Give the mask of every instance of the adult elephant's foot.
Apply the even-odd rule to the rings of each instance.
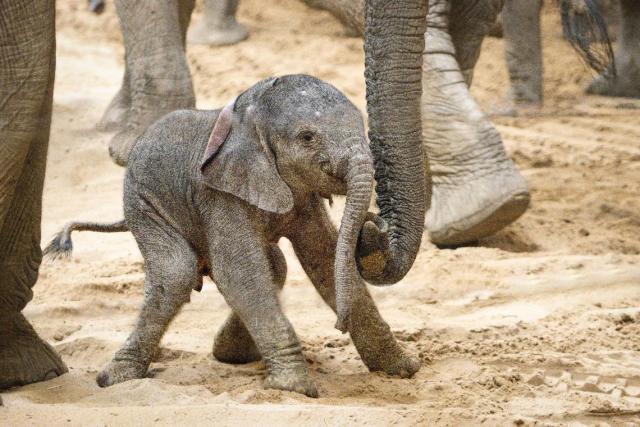
[[[124,88],[121,88],[111,101],[108,106],[99,122],[97,123],[96,128],[99,131],[104,132],[119,131],[125,128],[130,107],[130,100]]]
[[[112,159],[117,165],[125,167],[127,164],[128,158],[137,138],[142,132],[133,126],[124,126],[126,127],[114,135],[109,144],[109,154]]]
[[[221,328],[215,338],[212,352],[214,357],[220,362],[232,364],[241,364],[248,363],[260,360],[261,356],[253,340],[241,320],[233,313]]]
[[[433,175],[433,182],[431,207],[427,213],[425,224],[433,243],[445,246],[459,245],[475,241],[498,231],[518,219],[526,210],[530,201],[530,197],[527,184],[510,159],[505,158],[499,166],[483,170],[483,164],[465,174]]]
[[[222,24],[214,25],[206,19],[202,19],[193,24],[187,33],[187,39],[190,44],[201,44],[213,46],[221,46],[234,44],[246,39],[248,36],[248,30],[234,19],[229,19]]]
[[[618,69],[616,78],[612,78],[604,74],[597,75],[589,85],[585,91],[589,94],[616,97],[621,97],[640,98],[640,63],[634,67],[632,66],[625,69]]]
[[[0,389],[47,380],[54,378],[68,372],[67,367],[51,346],[42,340],[21,313],[12,312],[8,313],[0,313]]]
[[[97,384],[101,387],[107,387],[119,383],[134,379],[144,378],[147,371],[147,365],[131,360],[118,360],[114,359],[97,375],[96,380]]]
[[[138,137],[145,131],[148,126],[163,116],[175,110],[195,108],[195,97],[188,70],[184,79],[175,81],[148,81],[141,83],[146,90],[137,88],[132,89],[131,101],[132,105],[127,116],[126,126],[114,135],[109,144],[109,153],[113,161],[120,166],[126,166],[131,151]]]

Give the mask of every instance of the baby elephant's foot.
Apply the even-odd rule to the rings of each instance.
[[[397,376],[401,378],[410,378],[420,369],[421,365],[418,359],[408,355],[398,348],[396,351],[389,352],[385,354],[379,354],[377,358],[371,358],[368,360],[363,360],[371,372],[372,371],[382,371],[391,376]]]
[[[214,357],[220,362],[232,364],[241,364],[248,363],[260,360],[261,356],[253,340],[238,316],[232,315],[225,323],[220,330],[214,340],[213,351]]]
[[[265,388],[283,390],[296,392],[314,398],[318,398],[318,392],[314,382],[309,377],[306,368],[304,369],[279,369],[275,371],[270,371],[264,383]]]
[[[137,362],[126,360],[122,360],[118,361],[114,360],[109,363],[105,369],[97,375],[96,380],[97,384],[101,387],[107,387],[115,384],[134,379],[143,378],[145,377],[147,371],[147,367]]]

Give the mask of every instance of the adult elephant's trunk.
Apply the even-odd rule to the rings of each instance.
[[[374,157],[377,200],[381,217],[389,228],[387,238],[375,239],[362,235],[358,245],[357,260],[360,271],[364,279],[373,284],[393,284],[403,278],[413,264],[419,248],[423,230],[424,215],[430,198],[430,183],[425,178],[425,168],[421,137],[422,130],[420,113],[422,57],[428,5],[427,0],[367,0],[365,4],[365,72],[369,121],[369,136]],[[366,243],[374,241],[381,244],[371,246]],[[373,227],[364,227],[364,234]]]
[[[349,328],[349,316],[353,293],[353,287],[359,285],[358,272],[355,262],[355,251],[359,233],[367,215],[367,211],[371,200],[373,177],[373,164],[370,152],[363,138],[359,143],[351,146],[342,163],[344,178],[347,188],[346,202],[341,223],[336,248],[335,263],[336,310],[338,317],[336,328],[346,333]]]

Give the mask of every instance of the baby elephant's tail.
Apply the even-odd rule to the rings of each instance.
[[[71,237],[71,232],[76,231],[113,232],[124,232],[129,231],[128,227],[124,219],[113,223],[74,222],[67,223],[61,231],[57,233],[48,245],[43,251],[43,255],[49,258],[54,259],[70,256],[73,248]]]

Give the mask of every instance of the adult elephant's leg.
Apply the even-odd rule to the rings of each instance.
[[[619,40],[615,54],[616,78],[609,75],[601,75],[596,78],[587,89],[588,93],[610,96],[635,97],[640,99],[640,3],[636,0],[620,0],[621,19]]]
[[[536,107],[541,106],[543,99],[543,75],[542,52],[540,22],[540,13],[542,5],[542,0],[507,0],[502,13],[506,59],[511,85],[508,96],[509,108],[505,113],[512,114],[516,113],[518,108]]]
[[[113,131],[118,131],[124,129],[128,116],[129,110],[131,106],[130,87],[128,68],[125,65],[125,70],[122,83],[120,88],[109,104],[102,117],[96,126],[97,130],[106,132]]]
[[[40,339],[29,323],[20,312],[32,298],[32,288],[35,283],[41,258],[40,241],[40,228],[43,182],[50,127],[55,61],[55,20],[54,3],[48,0],[27,2],[0,2],[0,105],[0,388],[30,383],[55,377],[68,370],[50,346]]]
[[[237,22],[235,15],[236,15],[239,0],[204,0],[204,15],[193,26],[189,31],[188,36],[189,43],[219,46],[233,44],[248,38],[248,33],[245,27]]]
[[[431,170],[433,186],[432,201],[425,222],[434,243],[445,245],[463,244],[494,233],[517,219],[528,208],[529,196],[527,184],[506,153],[499,133],[481,110],[468,89],[484,31],[490,27],[499,9],[499,3],[490,14],[485,7],[481,11],[468,10],[462,2],[453,2],[453,11],[446,0],[430,1],[423,70],[423,92],[422,105],[423,139]],[[483,26],[476,29],[468,25],[470,21]],[[456,13],[452,18],[451,28],[448,21],[450,12]],[[463,72],[459,69],[458,58],[465,68]],[[456,52],[454,39],[459,47]]]
[[[126,66],[129,74],[129,85],[131,104],[125,128],[115,135],[109,146],[110,155],[117,164],[125,165],[135,140],[148,125],[163,115],[177,109],[195,107],[195,95],[184,48],[183,27],[185,23],[183,6],[176,0],[159,1],[145,0],[134,2],[123,0],[116,0],[116,6],[125,42],[126,56]]]

